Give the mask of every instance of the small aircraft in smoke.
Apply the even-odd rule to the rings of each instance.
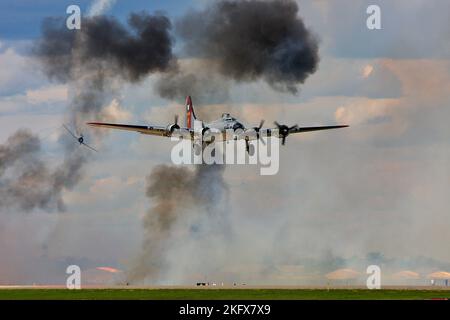
[[[83,134],[78,134],[80,135],[73,133],[64,123],[63,126],[70,135],[79,142],[79,144],[84,146],[96,152],[97,152],[97,150],[84,142],[84,139]]]
[[[282,140],[282,145],[285,145],[286,139],[290,134],[324,130],[335,129],[348,127],[348,125],[320,126],[308,127],[300,127],[297,125],[290,126],[274,122],[276,128],[263,128],[264,120],[262,120],[258,126],[246,128],[242,123],[228,113],[223,113],[220,119],[207,123],[200,121],[200,132],[202,137],[210,130],[214,135],[215,141],[221,141],[245,139],[247,152],[251,153],[250,148],[249,140],[260,140],[264,143],[262,137],[275,136]],[[179,136],[181,132],[187,132],[192,140],[198,139],[195,134],[194,127],[194,121],[198,121],[195,114],[191,97],[187,95],[185,106],[186,112],[185,127],[181,127],[178,123],[178,116],[175,116],[174,123],[166,126],[148,125],[149,126],[91,122],[86,124],[90,126],[138,132],[143,134],[168,137]],[[225,132],[230,129],[235,132],[239,130],[239,134],[230,136]]]

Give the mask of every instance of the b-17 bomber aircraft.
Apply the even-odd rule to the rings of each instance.
[[[297,125],[290,126],[274,122],[275,128],[263,128],[264,120],[262,120],[258,126],[248,128],[228,113],[223,113],[220,119],[207,123],[197,120],[194,110],[191,97],[187,95],[185,104],[186,112],[186,116],[185,127],[181,127],[178,123],[178,116],[175,116],[174,123],[166,126],[150,125],[146,126],[140,125],[134,125],[92,122],[86,123],[90,126],[122,130],[133,131],[143,134],[167,137],[181,136],[189,138],[194,141],[194,146],[196,139],[202,138],[206,135],[214,136],[214,141],[221,141],[245,139],[247,152],[250,152],[249,140],[260,140],[264,143],[263,137],[275,136],[282,140],[282,145],[285,145],[286,139],[290,134],[349,127],[347,125],[319,126],[307,127],[300,127]],[[230,135],[226,132],[236,132],[237,134]],[[206,139],[201,140],[206,142]]]

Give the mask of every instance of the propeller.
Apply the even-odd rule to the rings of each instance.
[[[260,139],[260,130],[261,130],[264,124],[265,120],[261,120],[259,126],[257,127],[253,127],[253,128],[256,133],[256,138],[258,139],[262,140],[261,141],[263,144],[264,145],[266,144],[264,140],[262,138]]]
[[[78,129],[74,130],[76,131],[76,134],[69,129],[65,124],[61,125],[69,132],[71,136],[77,140],[80,144],[81,145],[83,145],[88,148],[96,152],[98,152],[97,150],[84,142],[84,137],[82,133],[79,133]]]
[[[172,133],[174,132],[174,130],[180,129],[180,126],[178,124],[178,120],[179,116],[177,115],[175,115],[174,118],[174,124],[168,126],[168,130]]]
[[[290,134],[291,130],[298,128],[298,125],[296,125],[289,127],[290,126],[279,124],[276,120],[274,123],[278,129],[279,130],[279,134],[282,138],[282,145],[285,145],[286,139],[289,134]]]
[[[82,132],[76,127],[75,130],[75,132],[78,137],[78,139],[77,139],[80,144],[83,144],[84,140],[84,137]]]

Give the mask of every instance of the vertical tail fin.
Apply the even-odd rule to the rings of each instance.
[[[193,128],[194,121],[196,118],[192,102],[192,100],[190,96],[187,96],[186,99],[186,127],[190,129]]]

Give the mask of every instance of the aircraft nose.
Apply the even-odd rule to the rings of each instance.
[[[244,129],[243,125],[239,123],[235,123],[233,126],[233,130],[242,129]]]

